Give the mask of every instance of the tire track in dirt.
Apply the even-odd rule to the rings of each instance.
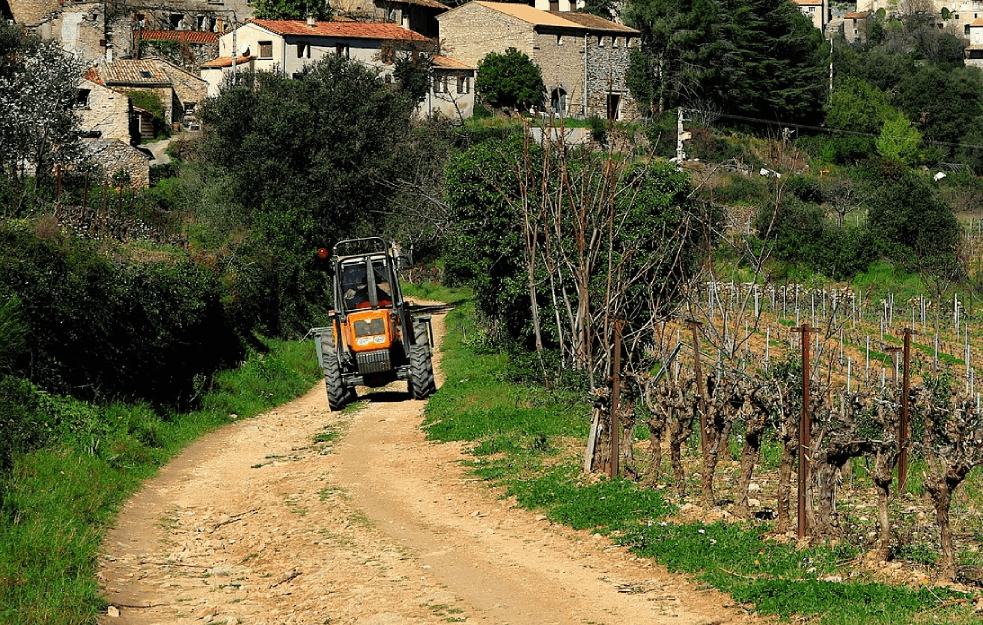
[[[408,400],[402,388],[369,393],[367,406],[351,416],[329,413],[322,384],[301,398],[258,417],[222,429],[194,443],[127,502],[105,541],[98,575],[112,608],[100,623],[135,625],[187,623],[312,624],[316,623],[415,624],[461,621],[502,624],[750,623],[756,619],[731,606],[727,596],[704,591],[597,536],[552,525],[470,479],[462,469],[459,445],[428,443],[418,427],[425,402]],[[435,317],[435,335],[442,336],[442,317]],[[434,360],[440,383],[439,350]]]

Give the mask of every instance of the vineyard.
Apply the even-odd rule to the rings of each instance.
[[[983,464],[983,415],[974,356],[983,350],[975,295],[938,278],[915,288],[905,284],[895,293],[881,284],[848,287],[705,280],[686,292],[679,316],[650,329],[654,369],[622,368],[615,392],[599,392],[584,468],[622,469],[651,486],[669,489],[682,503],[696,496],[707,518],[733,517],[774,523],[774,534],[790,540],[848,542],[867,554],[867,565],[897,571],[899,561],[909,565],[895,574],[913,582],[926,581],[976,583],[983,581],[979,544],[983,527],[976,512],[980,483],[972,468]],[[963,249],[980,250],[980,223],[967,225]],[[634,425],[646,425],[649,441],[632,445]],[[621,424],[622,435],[613,442],[615,463],[607,433]],[[615,403],[617,420],[611,425],[610,404]]]

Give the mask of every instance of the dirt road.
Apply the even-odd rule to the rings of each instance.
[[[127,504],[105,542],[99,577],[112,608],[100,621],[105,624],[206,623],[289,624],[356,623],[373,625],[466,622],[516,625],[665,623],[696,624],[756,622],[719,594],[701,590],[597,536],[551,525],[544,517],[519,509],[462,471],[458,446],[426,442],[419,428],[424,402],[407,400],[403,387],[369,394],[368,406],[352,415],[330,414],[321,384],[302,398],[256,418],[226,427],[189,447]],[[436,335],[442,335],[442,318],[435,318]]]

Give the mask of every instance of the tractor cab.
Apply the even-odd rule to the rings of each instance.
[[[314,329],[320,363],[325,372],[327,392],[331,409],[338,409],[353,398],[355,386],[382,386],[396,380],[406,380],[411,395],[420,400],[435,391],[431,361],[429,316],[421,315],[413,316],[401,293],[398,277],[399,269],[411,266],[411,260],[379,237],[340,241],[333,247],[330,257],[334,305],[329,315],[332,320],[331,327]],[[322,247],[317,256],[327,260],[327,250]]]

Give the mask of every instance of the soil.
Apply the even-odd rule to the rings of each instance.
[[[657,623],[711,624],[760,622],[723,594],[705,589],[650,562],[633,556],[601,536],[553,525],[543,516],[520,508],[464,471],[460,445],[427,442],[420,428],[425,402],[409,400],[403,384],[380,390],[358,389],[366,404],[354,412],[330,413],[322,383],[299,399],[260,416],[225,427],[188,447],[126,504],[104,542],[99,577],[110,607],[101,624],[247,623],[252,624],[417,624],[462,621],[513,625]],[[442,336],[443,318],[436,316],[435,335]],[[435,356],[438,384],[442,381],[438,349]]]

